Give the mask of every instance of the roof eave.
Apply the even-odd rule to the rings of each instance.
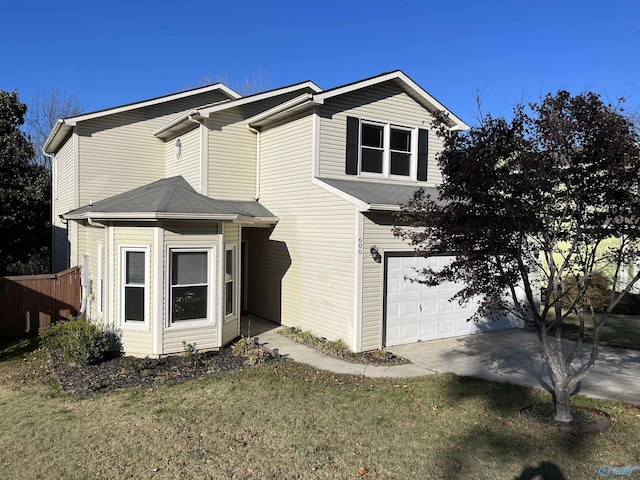
[[[401,206],[397,204],[367,204],[367,209],[364,211],[399,211],[401,210]]]
[[[461,119],[448,109],[408,76],[400,70],[396,70],[363,80],[322,92],[314,95],[314,100],[323,101],[330,98],[348,93],[357,90],[389,81],[396,80],[402,83],[404,87],[420,100],[423,105],[437,111],[445,111],[449,116],[449,127],[453,130],[468,130],[469,126]]]
[[[222,83],[218,83],[210,85],[188,90],[150,99],[87,113],[67,118],[59,119],[49,135],[42,150],[46,153],[54,153],[72,128],[79,122],[92,119],[159,104],[199,94],[217,90],[224,92],[227,96],[237,101],[242,96]],[[59,135],[61,131],[64,135]],[[68,128],[61,128],[63,126]]]
[[[85,212],[80,214],[74,214],[72,213],[60,215],[65,220],[109,221],[137,221],[150,222],[162,220],[203,221],[225,221],[239,223],[264,224],[275,224],[279,222],[279,217],[254,217],[237,214],[204,214],[182,213],[152,212]]]
[[[208,117],[213,113],[231,108],[258,101],[293,92],[307,88],[311,90],[315,93],[322,92],[321,88],[311,81],[308,81],[296,84],[285,87],[244,97],[220,104],[216,104],[198,109],[199,114],[204,117]]]
[[[72,117],[66,118],[65,121],[75,124],[77,122],[128,111],[155,105],[192,96],[217,90],[220,90],[235,100],[241,98],[241,95],[231,89],[222,83],[217,83],[208,86],[197,88],[163,96],[110,108]]]
[[[65,220],[87,220],[108,221],[112,220],[125,221],[147,221],[170,220],[187,220],[230,221],[232,222],[238,220],[239,214],[205,214],[183,213],[153,212],[84,212],[86,213],[76,214],[71,213],[60,215]]]
[[[273,225],[279,223],[279,217],[259,217],[243,216],[239,216],[236,223],[248,223],[254,225]]]
[[[50,154],[55,153],[58,149],[63,141],[73,129],[73,126],[66,123],[65,119],[58,119],[55,124],[45,142],[42,148],[43,153]]]
[[[153,132],[153,135],[157,138],[164,140],[178,134],[195,127],[198,120],[202,120],[203,118],[196,109],[189,110],[191,111],[186,112]]]
[[[304,94],[294,98],[280,105],[278,105],[268,110],[246,120],[245,124],[251,127],[262,127],[274,122],[290,116],[313,106],[319,105],[323,102],[314,101],[312,94]]]

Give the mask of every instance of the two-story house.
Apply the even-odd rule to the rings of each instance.
[[[124,352],[137,355],[159,355],[181,352],[184,340],[203,349],[223,346],[239,335],[240,313],[246,311],[284,325],[296,326],[330,339],[343,338],[354,351],[509,327],[508,321],[480,323],[467,322],[470,312],[448,301],[456,286],[427,287],[416,282],[416,268],[448,261],[447,257],[421,258],[392,234],[393,212],[419,188],[433,189],[442,179],[435,159],[442,143],[430,128],[434,111],[447,111],[451,130],[466,130],[466,124],[400,70],[324,91],[309,81],[245,97],[220,84],[59,120],[46,142],[45,151],[53,156],[54,269],[80,264],[89,269],[92,281],[88,317],[111,324],[121,332]]]

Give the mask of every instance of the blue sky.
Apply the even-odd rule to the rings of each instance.
[[[233,87],[261,71],[267,73],[268,87],[274,88],[309,79],[325,89],[399,68],[467,122],[474,123],[476,91],[482,91],[483,112],[509,116],[513,105],[521,100],[533,101],[548,92],[563,88],[575,93],[590,89],[613,99],[625,95],[629,109],[640,105],[640,1],[580,1],[429,1],[425,0],[361,1],[262,1],[244,0],[236,2],[144,0],[76,1],[54,2],[17,0],[5,3],[2,8],[0,89],[18,91],[23,102],[29,103],[36,91],[54,88],[77,95],[87,112],[175,92],[198,85],[204,77],[227,77]]]

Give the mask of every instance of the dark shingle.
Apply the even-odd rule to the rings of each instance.
[[[151,183],[123,193],[68,212],[65,216],[76,216],[93,212],[113,214],[124,213],[161,213],[182,214],[237,215],[253,217],[275,217],[272,213],[256,201],[242,201],[222,200],[211,198],[196,192],[182,176],[176,176]]]
[[[423,187],[412,185],[401,185],[366,181],[352,180],[347,180],[328,178],[318,178],[323,182],[332,186],[368,204],[377,205],[382,205],[397,206],[406,202],[411,199],[414,193],[422,187],[433,198],[438,198],[437,189],[434,187]]]

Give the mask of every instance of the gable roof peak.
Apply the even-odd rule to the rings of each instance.
[[[329,89],[314,95],[314,100],[318,102],[323,102],[327,99],[365,88],[388,82],[394,82],[408,94],[431,112],[440,111],[446,111],[449,115],[449,126],[455,130],[467,130],[469,126],[424,89],[401,70],[395,70]]]
[[[43,146],[44,153],[53,153],[60,144],[70,133],[73,128],[78,122],[129,111],[155,105],[214,91],[220,91],[230,100],[241,98],[241,95],[225,85],[221,83],[217,83],[209,85],[177,92],[149,99],[85,113],[69,117],[61,118],[57,120]]]

